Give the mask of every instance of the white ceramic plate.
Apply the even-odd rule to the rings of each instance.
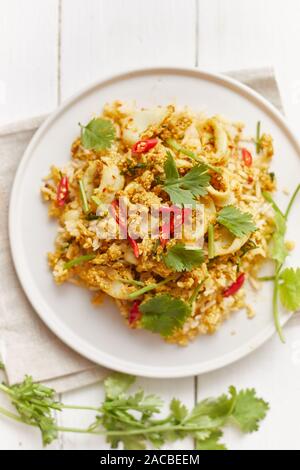
[[[48,219],[46,205],[41,202],[39,191],[42,177],[47,174],[51,164],[61,165],[69,160],[70,145],[79,132],[78,122],[88,122],[94,113],[98,113],[106,102],[116,100],[136,100],[138,104],[146,106],[155,104],[174,103],[190,105],[195,110],[206,110],[208,114],[223,114],[231,119],[246,122],[246,132],[253,135],[258,120],[262,121],[262,130],[273,134],[276,152],[273,168],[277,175],[279,188],[277,201],[285,207],[288,198],[281,192],[285,188],[293,189],[298,183],[300,172],[299,147],[295,138],[279,113],[261,97],[246,87],[228,78],[194,70],[167,68],[158,68],[130,72],[101,81],[79,93],[60,107],[42,126],[35,135],[27,149],[17,172],[11,197],[9,226],[12,252],[18,275],[25,291],[35,310],[52,331],[73,349],[95,362],[113,369],[138,375],[164,378],[185,376],[207,372],[229,364],[253,351],[274,333],[271,304],[271,285],[266,283],[260,293],[253,293],[249,288],[249,301],[254,307],[257,316],[249,321],[244,311],[234,314],[214,336],[199,337],[191,344],[184,348],[167,344],[158,336],[145,331],[136,331],[128,329],[113,303],[107,299],[100,307],[94,307],[90,302],[90,292],[70,285],[56,286],[47,266],[46,253],[52,250],[57,224]],[[295,211],[291,216],[294,220],[290,225],[289,239],[300,240],[300,224],[295,223]],[[300,243],[290,257],[291,264],[297,265],[300,253]],[[286,313],[282,321],[287,319]]]

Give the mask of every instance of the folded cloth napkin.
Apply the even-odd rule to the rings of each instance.
[[[31,375],[37,381],[42,381],[55,388],[58,393],[84,386],[101,380],[107,374],[108,370],[96,365],[81,356],[62,343],[42,322],[34,311],[22,290],[14,269],[10,252],[7,227],[7,221],[9,197],[14,175],[23,153],[34,133],[47,116],[43,116],[12,125],[6,126],[0,129],[0,158],[1,162],[0,179],[1,196],[0,201],[0,209],[4,223],[0,226],[0,271],[1,275],[0,294],[0,352],[5,365],[8,382],[12,384],[21,381],[25,374]],[[257,70],[246,70],[228,73],[228,75],[246,84],[262,94],[274,104],[277,108],[281,109],[281,102],[278,87],[272,69],[261,69]]]

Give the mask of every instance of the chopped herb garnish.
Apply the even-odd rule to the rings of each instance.
[[[87,199],[87,197],[84,185],[82,178],[81,180],[79,180],[80,199],[81,198],[83,212],[86,214],[89,213],[89,207]]]
[[[92,119],[86,126],[80,125],[82,130],[81,135],[81,141],[84,148],[97,151],[104,150],[110,148],[115,138],[115,129],[111,121],[101,118]]]
[[[128,172],[132,175],[134,175],[136,172],[137,171],[141,169],[145,169],[147,166],[146,164],[141,162],[142,163],[137,163],[136,165],[129,167],[128,168]]]
[[[260,136],[261,130],[261,122],[259,121],[257,122],[256,131],[256,153],[259,154],[261,149],[261,134]]]
[[[252,215],[247,212],[243,212],[235,206],[230,205],[225,207],[219,212],[217,217],[217,221],[224,226],[234,235],[239,238],[247,235],[257,229],[253,222]]]
[[[91,198],[91,199],[97,206],[101,205],[101,200],[96,196],[92,195]]]
[[[126,284],[137,286],[145,287],[145,283],[141,281],[139,281],[132,279],[118,278],[117,280]]]
[[[128,299],[131,300],[133,300],[152,290],[156,289],[161,286],[171,281],[172,281],[176,280],[179,276],[170,275],[165,279],[157,283],[153,283],[146,285],[140,289],[128,295]]]
[[[190,298],[188,303],[191,305],[193,305],[193,304],[197,299],[199,292],[204,281],[202,281],[198,283],[195,288]]]
[[[64,264],[64,269],[68,270],[69,269],[73,267],[81,264],[88,261],[93,260],[96,256],[96,254],[86,254],[88,255],[83,255],[79,257],[73,259],[69,261]]]
[[[90,213],[86,215],[86,219],[90,221],[94,220],[98,220],[100,217],[93,213]]]
[[[195,166],[182,177],[179,176],[175,161],[170,152],[167,152],[167,158],[164,167],[166,178],[164,184],[164,190],[169,194],[171,201],[175,204],[195,204],[195,198],[198,196],[203,196],[207,194],[207,190],[210,180],[210,176],[207,171],[207,167],[204,165]]]
[[[248,253],[250,251],[258,247],[257,246],[252,240],[248,240],[247,243],[246,243],[241,247],[240,252],[241,252],[240,257],[242,257]]]
[[[181,243],[177,243],[177,244],[168,249],[167,253],[164,257],[164,261],[167,267],[171,269],[176,272],[189,271],[196,267],[201,265],[204,260],[204,253],[202,249],[191,249]]]
[[[272,182],[274,182],[275,178],[275,173],[273,172],[269,172],[269,176]]]
[[[174,150],[179,152],[185,155],[202,164],[204,164],[211,170],[218,173],[221,173],[221,169],[210,164],[205,162],[204,159],[198,156],[193,152],[183,147],[179,144],[173,139],[167,139],[166,144]]]

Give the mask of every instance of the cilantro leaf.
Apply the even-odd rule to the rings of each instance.
[[[111,399],[117,397],[127,391],[131,385],[135,382],[135,377],[130,375],[115,372],[105,379],[104,383],[104,387],[105,391],[107,397]]]
[[[186,421],[189,424],[195,424],[200,425],[207,429],[214,429],[218,428],[224,424],[229,416],[231,415],[235,405],[237,393],[235,387],[230,387],[229,390],[230,395],[228,396],[224,394],[214,399],[210,398],[204,400],[195,405],[191,413]]]
[[[186,406],[180,402],[180,400],[173,398],[170,404],[170,410],[172,413],[175,419],[178,423],[180,423],[186,418],[188,414],[188,410]]]
[[[227,450],[226,446],[219,441],[220,439],[223,435],[222,431],[217,430],[210,433],[209,436],[204,439],[200,439],[196,437],[196,442],[195,440],[196,446],[196,450],[202,450],[206,451],[211,450]]]
[[[269,409],[269,405],[263,400],[257,397],[254,389],[247,389],[241,391],[237,394],[235,406],[234,410],[232,415],[235,420],[243,432],[250,433],[258,430],[259,426],[259,422],[265,418],[266,414]]]
[[[164,165],[164,169],[166,178],[166,181],[170,183],[171,181],[176,180],[179,178],[179,174],[177,169],[175,161],[172,155],[168,150],[167,153],[167,158]]]
[[[209,184],[210,180],[210,176],[207,172],[207,168],[205,164],[201,164],[194,167],[181,178],[180,179],[180,183],[184,190],[188,190],[195,196],[203,196],[208,193],[206,188]]]
[[[281,302],[287,309],[291,311],[297,311],[300,307],[300,268],[295,269],[291,268],[287,268],[281,272],[280,276],[280,280],[279,287],[279,293]]]
[[[195,197],[207,194],[207,187],[209,184],[210,176],[207,172],[207,166],[201,164],[194,167],[182,177],[179,176],[175,161],[170,152],[167,152],[167,158],[164,167],[166,178],[164,184],[164,190],[169,194],[171,201],[175,204],[195,204]]]
[[[202,249],[191,249],[187,248],[184,244],[178,243],[170,248],[164,258],[166,266],[176,272],[189,271],[195,267],[201,265],[204,260],[204,253]]]
[[[243,212],[235,206],[228,205],[219,212],[217,217],[217,221],[228,229],[231,233],[237,237],[242,237],[256,230],[256,227],[253,222],[252,215],[247,212]]]
[[[101,118],[93,118],[86,126],[82,126],[81,141],[84,148],[98,151],[110,148],[115,138],[115,129],[111,121]]]
[[[180,299],[173,297],[167,294],[159,294],[142,303],[139,308],[143,315],[141,321],[142,327],[156,333],[159,333],[163,336],[169,336],[178,328],[182,326],[187,318],[191,313],[191,306]]]
[[[272,243],[270,248],[270,252],[272,259],[277,261],[281,264],[284,262],[288,254],[288,251],[285,245],[286,223],[285,218],[279,212],[275,212],[274,219],[276,229],[272,237]]]
[[[283,213],[273,199],[271,194],[268,192],[263,192],[263,195],[266,201],[270,203],[275,213],[274,218],[275,226],[275,230],[272,237],[272,241],[270,249],[270,254],[273,260],[274,260],[281,264],[284,262],[288,254],[288,251],[285,245],[286,223],[286,219]]]

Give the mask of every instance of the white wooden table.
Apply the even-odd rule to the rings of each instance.
[[[61,0],[0,0],[0,125],[52,111],[60,102],[85,85],[109,73],[130,67],[138,67],[151,64],[192,66],[219,71],[270,65],[275,66],[287,115],[292,125],[300,132],[300,62],[299,58],[300,30],[300,3],[296,0]],[[239,387],[255,387],[261,395],[271,402],[271,411],[259,432],[245,437],[230,429],[226,431],[225,439],[231,449],[299,449],[300,393],[300,322],[295,318],[286,328],[287,344],[283,347],[275,337],[259,350],[247,358],[222,370],[195,378],[168,381],[144,379],[137,381],[149,391],[155,391],[168,400],[175,395],[191,406],[196,398],[225,391],[228,385],[233,384]],[[38,431],[1,419],[0,426],[0,448],[41,449],[41,442]],[[61,435],[59,441],[51,448],[68,449],[106,448],[104,440],[96,436]],[[103,392],[101,384],[63,395],[63,402],[97,404],[101,399]],[[87,415],[68,411],[61,420],[62,424],[84,425]],[[191,449],[193,444],[187,440],[180,443],[180,448]],[[0,403],[6,402],[1,396]]]

